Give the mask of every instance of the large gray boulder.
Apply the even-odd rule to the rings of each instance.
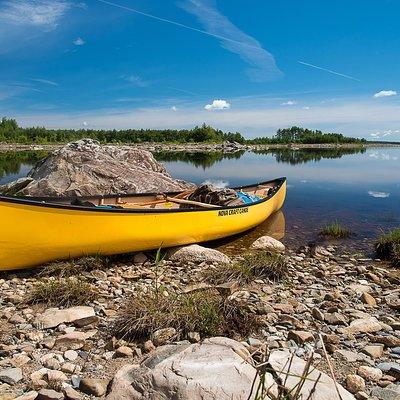
[[[146,360],[140,365],[126,365],[118,371],[112,382],[107,400],[227,400],[246,400],[251,392],[252,384],[255,378],[255,388],[259,384],[256,370],[251,363],[251,356],[243,345],[231,339],[218,337],[209,339],[197,344],[187,344],[169,345],[160,347]],[[277,386],[271,375],[266,374],[266,383],[273,395],[277,396]],[[271,399],[265,396],[263,400]]]
[[[181,181],[173,179],[167,172],[164,166],[155,160],[150,152],[129,146],[100,145],[97,141],[89,139],[83,139],[68,144],[57,150],[36,165],[29,173],[27,179],[23,179],[0,188],[0,193],[33,196],[81,196],[116,193],[137,193],[178,191],[188,189],[194,185]]]

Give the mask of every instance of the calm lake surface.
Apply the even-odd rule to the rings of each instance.
[[[263,234],[270,234],[293,246],[303,244],[309,240],[315,240],[319,229],[328,223],[336,220],[351,228],[355,236],[343,244],[354,250],[367,251],[371,249],[371,239],[383,232],[400,225],[400,148],[369,148],[364,150],[311,149],[291,150],[287,149],[271,150],[263,152],[242,152],[226,155],[218,153],[157,153],[156,158],[163,162],[172,176],[191,181],[197,184],[207,181],[230,186],[238,186],[285,176],[288,180],[287,198],[282,212],[275,215],[252,232],[219,245],[238,252],[247,247],[250,241]],[[0,152],[0,184],[6,183],[27,174],[32,166],[40,159],[45,156],[46,152]]]

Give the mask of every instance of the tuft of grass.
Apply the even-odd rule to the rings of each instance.
[[[50,279],[39,282],[27,293],[26,300],[27,303],[32,304],[42,303],[48,306],[59,307],[67,307],[86,304],[95,299],[97,293],[92,285],[91,285],[81,278],[71,277],[66,278]]]
[[[351,235],[351,230],[348,228],[340,224],[340,223],[336,221],[326,225],[325,227],[321,229],[319,233],[321,236],[333,238],[349,238]]]
[[[376,253],[378,257],[384,260],[391,260],[396,266],[400,266],[400,228],[398,228],[380,236],[375,243],[375,247]]]
[[[60,261],[56,261],[45,265],[39,270],[38,275],[40,276],[59,277],[59,278],[75,276],[82,274],[82,273],[97,269],[106,269],[109,265],[109,259],[98,255],[88,256],[70,260]]]
[[[169,327],[175,328],[179,334],[184,335],[192,331],[198,332],[203,336],[225,335],[234,332],[244,335],[251,329],[257,329],[259,322],[257,317],[220,295],[216,290],[208,290],[189,293],[172,294],[167,297],[141,292],[129,298],[121,308],[112,328],[113,334],[119,337],[134,339],[145,339],[149,337],[158,329]]]
[[[274,281],[280,280],[286,277],[288,273],[288,264],[286,259],[283,255],[266,251],[245,254],[242,259],[233,264],[222,264],[215,268],[209,268],[204,272],[204,276],[207,281],[214,284],[220,284],[231,281],[236,281],[240,283],[247,284],[256,279],[266,279]]]

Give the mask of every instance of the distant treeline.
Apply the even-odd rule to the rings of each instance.
[[[312,130],[295,126],[290,128],[278,129],[277,133],[272,138],[266,137],[260,137],[247,141],[248,143],[257,144],[285,144],[289,143],[308,144],[335,144],[358,143],[362,144],[368,142],[364,139],[361,139],[349,137],[336,133],[324,133],[319,130]]]
[[[33,127],[23,128],[18,126],[16,120],[3,117],[0,123],[0,142],[30,144],[65,143],[84,138],[90,138],[95,139],[102,143],[142,143],[146,142],[169,143],[220,143],[228,141],[233,141],[244,144],[286,144],[291,143],[308,144],[331,143],[365,143],[366,139],[359,139],[348,137],[335,133],[324,133],[318,130],[312,130],[294,126],[290,128],[279,129],[273,137],[261,137],[253,139],[245,139],[239,132],[224,132],[207,125],[196,126],[192,129],[175,130],[171,129],[160,130],[152,129],[100,130],[84,129],[49,129],[42,127]]]

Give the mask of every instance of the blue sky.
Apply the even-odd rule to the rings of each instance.
[[[48,127],[97,128],[186,128],[205,122],[224,130],[239,131],[248,137],[273,134],[276,129],[294,124],[373,139],[400,140],[400,103],[399,99],[400,29],[398,22],[400,2],[396,0],[324,1],[311,0],[274,2],[262,0],[115,0],[0,0],[0,114],[16,118],[23,125],[43,125]]]

